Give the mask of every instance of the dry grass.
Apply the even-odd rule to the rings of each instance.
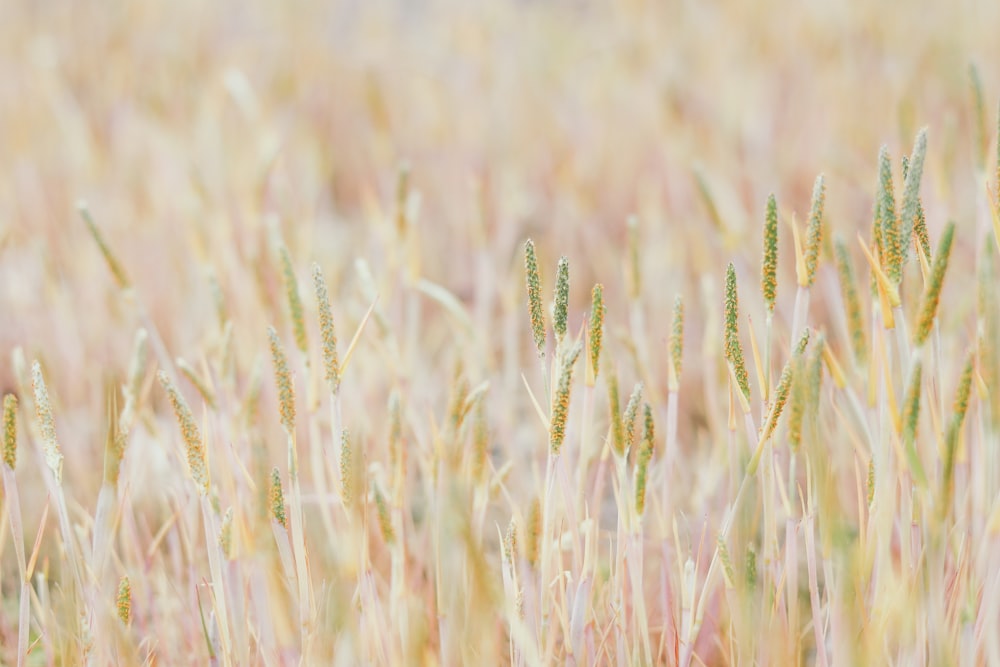
[[[5,395],[0,550],[0,664],[853,664],[1000,664],[1000,459],[1000,299],[996,297],[1000,162],[994,105],[1000,94],[1000,4],[738,3],[429,2],[135,3],[113,6],[57,1],[0,3],[0,384]]]

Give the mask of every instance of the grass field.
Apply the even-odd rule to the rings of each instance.
[[[0,391],[4,396],[0,556],[0,665],[368,665],[1000,665],[1000,145],[1000,3],[458,1],[93,3],[89,1],[0,2]]]

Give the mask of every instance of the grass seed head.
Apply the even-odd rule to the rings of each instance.
[[[931,272],[924,291],[921,308],[913,338],[914,344],[919,347],[926,341],[932,329],[937,312],[944,276],[947,269],[956,225],[950,221],[945,229],[935,254]]]
[[[269,502],[272,518],[284,527],[288,526],[285,504],[280,472],[278,468],[274,467],[271,472],[270,481]]]
[[[158,380],[167,393],[184,441],[186,446],[189,471],[199,490],[202,495],[207,495],[209,488],[209,476],[205,449],[201,434],[190,408],[167,374],[162,370],[157,373]]]
[[[395,541],[395,536],[390,513],[388,503],[378,484],[374,484],[374,497],[380,530],[384,541],[391,546]]]
[[[32,381],[37,419],[39,423],[46,463],[55,477],[57,483],[61,484],[63,459],[56,433],[49,394],[44,380],[39,362],[35,361],[32,365]]]
[[[884,263],[887,275],[897,286],[902,281],[902,245],[905,241],[901,237],[900,222],[896,212],[896,207],[892,175],[892,167],[887,147],[883,145],[879,153],[879,180],[877,196],[878,202],[879,219],[881,224],[884,249]]]
[[[734,265],[730,263],[727,268],[725,299],[725,357],[732,367],[737,380],[739,390],[748,401],[750,397],[749,378],[745,363],[742,346],[740,341],[738,324],[739,314],[739,307],[736,277]]]
[[[314,288],[318,308],[324,370],[324,377],[332,394],[336,394],[339,390],[340,380],[340,375],[336,335],[327,286],[321,269],[318,264],[314,263],[312,269]]]
[[[917,211],[915,219],[913,221],[913,235],[915,243],[919,243],[920,247],[928,261],[932,259],[931,250],[922,201],[918,197],[917,204]],[[909,156],[902,156],[902,169],[904,183],[907,177],[909,165]]]
[[[558,455],[565,437],[565,432],[571,396],[573,369],[583,347],[578,343],[568,355],[563,360],[561,372],[556,392],[553,398],[550,425],[550,450],[554,455]]]
[[[541,537],[541,508],[539,499],[535,498],[530,507],[527,520],[527,528],[526,557],[528,562],[533,568],[538,564]]]
[[[282,272],[296,346],[298,347],[308,364],[308,342],[304,317],[304,310],[292,261],[288,249],[284,244],[280,244],[278,250],[282,268]]]
[[[846,310],[847,324],[851,342],[851,346],[856,362],[863,363],[867,358],[867,350],[864,318],[854,273],[847,247],[842,238],[836,238],[835,243],[835,254],[837,271]]]
[[[625,452],[630,451],[636,440],[636,421],[638,414],[644,387],[641,382],[635,385],[628,401],[623,418],[623,424],[625,439]]]
[[[234,560],[235,554],[233,540],[233,508],[229,507],[223,516],[219,534],[219,545],[224,557],[228,560]]]
[[[340,466],[340,471],[341,493],[343,501],[346,507],[352,507],[355,491],[354,486],[354,467],[353,454],[351,446],[349,431],[345,429],[342,433],[341,441]]]
[[[279,406],[282,425],[286,433],[290,438],[294,434],[296,413],[294,386],[283,346],[273,326],[268,328],[268,334],[275,376],[279,392]]]
[[[806,287],[811,287],[815,280],[815,276],[823,234],[823,223],[825,199],[825,181],[822,173],[816,179],[813,191],[810,215],[808,224],[804,258],[806,273]]]
[[[646,487],[648,472],[648,466],[655,447],[655,430],[651,408],[648,403],[643,405],[644,427],[642,442],[636,464],[635,483],[635,505],[637,514],[641,516],[644,512],[645,505]]]
[[[682,295],[677,295],[674,302],[672,322],[669,343],[671,369],[671,389],[676,390],[679,386],[682,369],[684,334],[684,305]]]
[[[910,160],[904,185],[901,216],[901,239],[902,263],[906,264],[914,223],[918,216],[919,202],[919,192],[927,146],[927,131],[925,127],[918,132]]]
[[[620,409],[618,380],[616,373],[609,373],[607,383],[609,407],[609,416],[611,424],[611,443],[613,451],[620,456],[625,456],[625,438]]]
[[[121,577],[119,582],[116,601],[117,613],[118,618],[123,624],[128,625],[131,618],[131,591],[130,582],[127,575]]]
[[[568,259],[564,256],[559,259],[557,267],[557,278],[554,295],[553,314],[553,326],[557,343],[561,343],[566,334],[568,326],[569,277]]]
[[[766,207],[764,237],[761,284],[763,295],[768,312],[773,313],[775,306],[777,283],[778,228],[778,221],[777,206],[775,197],[772,193],[768,198]]]
[[[530,321],[534,342],[539,356],[544,357],[546,337],[541,292],[541,283],[534,243],[530,238],[525,243],[525,269]]]
[[[592,288],[592,300],[588,334],[589,350],[589,359],[594,380],[599,376],[599,362],[602,344],[605,313],[605,307],[603,299],[603,285],[599,283]]]
[[[2,456],[4,464],[13,471],[16,467],[17,449],[16,413],[18,404],[17,397],[13,394],[5,394],[3,402],[3,452]]]

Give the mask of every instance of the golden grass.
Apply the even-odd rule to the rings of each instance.
[[[514,664],[1000,664],[1000,542],[1000,331],[992,227],[1000,228],[1000,148],[990,114],[1000,96],[1000,6],[933,3],[686,4],[538,2],[133,3],[116,7],[61,1],[0,3],[0,387],[5,396],[0,545],[0,664]],[[315,299],[300,296],[300,281],[311,278]],[[637,387],[623,407],[618,387]]]

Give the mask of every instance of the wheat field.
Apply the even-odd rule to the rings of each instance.
[[[0,4],[0,393],[4,395],[0,511],[0,665],[1000,665],[1000,145],[1000,4],[983,2],[844,3],[462,0],[112,3],[14,0]]]

